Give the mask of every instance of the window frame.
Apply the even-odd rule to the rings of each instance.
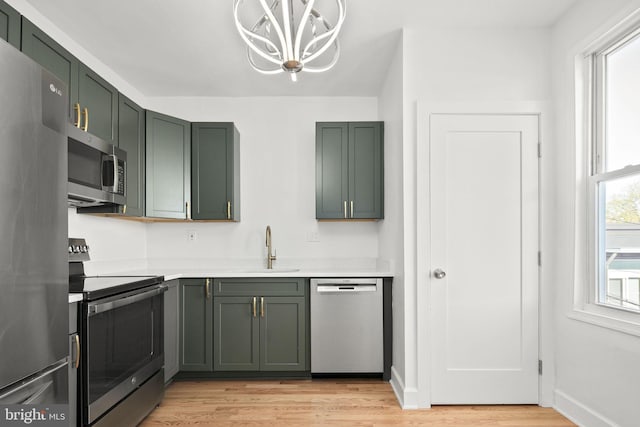
[[[640,336],[640,311],[607,305],[598,301],[601,283],[607,286],[606,266],[602,269],[598,260],[605,255],[599,251],[606,251],[605,245],[599,245],[606,237],[606,227],[601,224],[604,212],[604,192],[599,191],[601,184],[622,178],[636,175],[640,177],[640,164],[609,171],[605,170],[606,160],[606,60],[608,55],[620,49],[640,36],[640,14],[635,14],[631,21],[622,24],[602,37],[583,52],[577,59],[577,97],[578,111],[582,108],[584,120],[581,133],[584,137],[578,139],[586,151],[585,177],[586,181],[586,244],[586,280],[577,280],[574,295],[574,310],[569,317],[634,335]],[[580,251],[577,247],[576,257],[581,257]]]

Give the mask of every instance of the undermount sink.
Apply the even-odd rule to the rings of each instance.
[[[260,268],[256,269],[247,269],[241,270],[242,272],[247,273],[261,273],[259,274],[265,273],[269,274],[280,273],[287,273],[296,272],[300,270],[301,269],[295,268],[274,268],[270,269],[264,268]]]

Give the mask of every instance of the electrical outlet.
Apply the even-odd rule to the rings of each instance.
[[[197,236],[196,232],[192,230],[187,232],[187,240],[190,241],[194,241],[196,240]]]
[[[319,234],[317,231],[307,232],[307,241],[310,242],[319,242]]]

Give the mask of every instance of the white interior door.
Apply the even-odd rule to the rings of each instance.
[[[430,270],[432,359],[431,404],[509,404],[538,402],[538,177],[538,117],[534,115],[443,115],[431,115],[430,132],[430,194],[431,265]]]

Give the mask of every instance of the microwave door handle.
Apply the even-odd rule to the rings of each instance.
[[[119,160],[116,154],[111,154],[110,156],[113,160],[113,175],[114,173],[113,191],[116,192],[119,187],[119,183],[118,166]]]

